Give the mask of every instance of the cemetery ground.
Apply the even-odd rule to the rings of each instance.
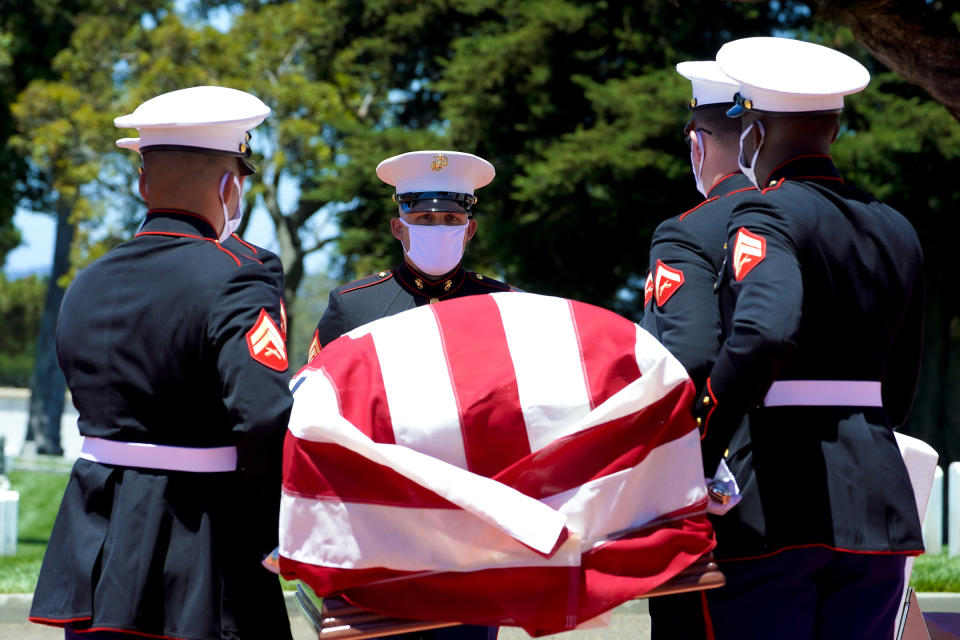
[[[32,470],[13,470],[8,475],[12,489],[20,493],[17,551],[13,555],[0,557],[0,637],[16,637],[20,640],[51,640],[62,637],[62,630],[26,622],[30,596],[34,588],[44,552],[68,477],[69,464],[55,464],[48,468],[36,467]],[[558,640],[632,640],[649,637],[649,617],[646,612],[646,599],[627,602],[615,611],[610,626],[606,628],[568,632],[557,636]],[[950,557],[945,553],[934,556],[924,555],[917,558],[913,569],[911,583],[918,592],[960,592],[960,557]],[[291,596],[297,583],[280,580],[287,593],[288,608],[294,640],[314,640],[317,636],[293,603]],[[520,629],[503,628],[498,636],[502,640],[523,640],[529,636]],[[953,610],[956,604],[951,601],[941,610]]]

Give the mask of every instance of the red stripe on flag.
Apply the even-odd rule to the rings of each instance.
[[[568,301],[577,337],[592,409],[601,404],[641,375],[635,356],[636,342],[636,325],[605,309],[575,301]]]
[[[498,307],[491,296],[477,296],[470,305],[438,305],[430,307],[436,317],[460,416],[468,468],[471,472],[490,477],[530,453],[514,368]]]
[[[456,505],[385,466],[373,462],[336,444],[315,442],[298,438],[288,431],[284,445],[283,472],[283,487],[288,493],[309,498],[341,500],[347,502],[364,503],[416,508],[459,509]]]
[[[695,393],[692,383],[688,381],[673,389],[662,398],[641,411],[556,440],[499,473],[495,479],[529,496],[540,499],[577,487],[587,482],[637,465],[656,447],[679,438],[695,429],[696,425],[689,409]]]
[[[522,567],[491,569],[472,572],[416,573],[395,571],[384,568],[353,570],[326,568],[279,557],[283,576],[302,579],[321,596],[340,593],[356,605],[384,615],[423,620],[454,620],[472,624],[497,625],[507,623],[521,626],[534,636],[566,630],[623,602],[654,589],[682,571],[715,546],[710,525],[704,514],[667,523],[606,544],[584,554],[582,567]]]
[[[545,447],[522,458],[496,475],[496,480],[536,499],[548,497],[639,464],[656,447],[681,437],[696,428],[689,410],[695,391],[691,382],[676,387],[660,400],[648,406],[642,411],[554,441]],[[335,497],[346,502],[361,502],[413,507],[456,508],[450,502],[386,467],[372,462],[335,444],[314,442],[296,437],[288,432],[284,450],[284,488],[293,494],[316,498]]]
[[[326,371],[337,392],[341,415],[362,432],[378,443],[396,444],[383,379],[372,335],[366,334],[356,339],[342,338],[332,342],[321,352],[320,358],[313,362]]]

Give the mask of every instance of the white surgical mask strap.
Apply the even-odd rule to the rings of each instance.
[[[758,121],[750,125],[742,132],[739,142],[738,165],[741,172],[753,183],[755,187],[759,187],[758,181],[756,175],[756,165],[758,156],[765,139],[765,130],[762,121]],[[749,167],[745,166],[742,161],[743,151],[743,143],[755,124],[756,124],[761,135],[760,141],[755,150]]]
[[[221,242],[225,241],[239,226],[240,221],[242,217],[242,190],[241,185],[236,175],[231,172],[227,172],[222,176],[219,187],[219,196],[224,216],[224,226],[220,233],[219,240]],[[232,215],[227,209],[225,194],[225,189],[228,179],[232,174],[233,182],[237,189],[238,195],[238,202]]]
[[[693,132],[696,137],[697,145],[700,151],[700,159],[698,165],[694,165],[693,154],[693,149],[691,145],[691,165],[694,175],[697,189],[704,197],[708,197],[708,192],[703,184],[702,171],[705,158],[705,150],[703,146],[703,138],[699,131],[694,130]]]

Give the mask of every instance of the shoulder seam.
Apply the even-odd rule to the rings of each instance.
[[[710,202],[717,200],[721,196],[715,196],[705,199],[704,201],[680,215],[677,219],[679,220],[683,220],[683,218]]]
[[[337,292],[340,295],[378,284],[390,280],[393,276],[393,272],[388,270],[387,275],[375,281],[342,290]],[[366,276],[343,286],[348,286],[352,284],[374,276]]]

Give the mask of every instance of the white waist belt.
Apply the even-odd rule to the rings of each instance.
[[[774,382],[765,397],[762,406],[855,406],[882,407],[881,386],[880,381],[822,380],[785,380]]]
[[[155,444],[115,441],[96,437],[84,436],[79,458],[105,464],[189,472],[227,472],[236,470],[237,462],[237,452],[234,446],[199,448],[159,445]]]

